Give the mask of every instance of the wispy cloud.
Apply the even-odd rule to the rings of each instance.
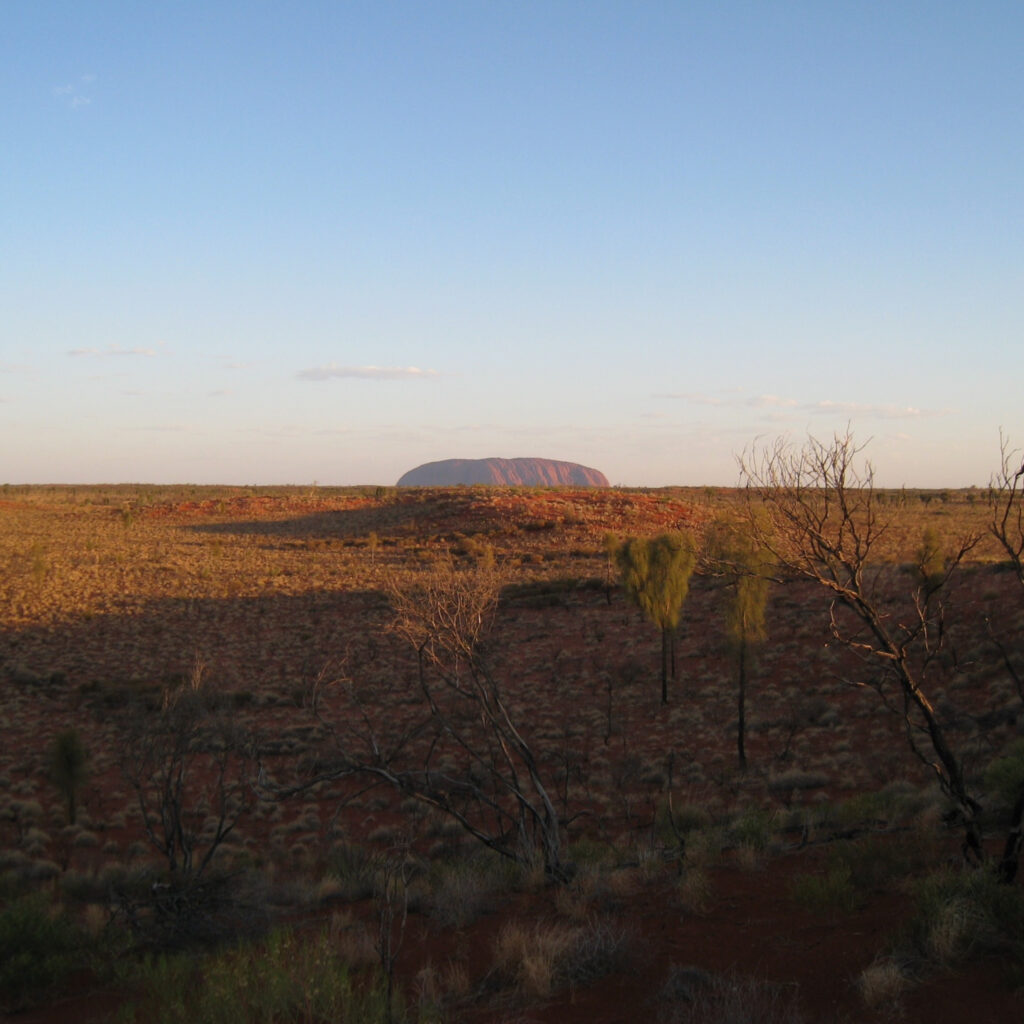
[[[911,406],[902,406],[891,404],[870,404],[824,400],[800,408],[813,414],[824,415],[859,416],[883,419],[926,418],[949,415],[951,410],[923,409]]]
[[[73,82],[52,87],[51,92],[54,98],[73,110],[80,109],[92,103],[91,89],[97,78],[94,74],[84,74]]]
[[[892,404],[851,402],[826,399],[810,402],[769,394],[745,397],[734,394],[710,394],[682,392],[655,394],[655,398],[683,400],[691,404],[724,408],[748,408],[765,410],[774,420],[787,413],[820,416],[830,415],[854,418],[903,419],[938,417],[951,414],[951,410],[941,409],[929,409]]]
[[[326,366],[304,369],[296,374],[298,380],[321,381],[336,378],[368,379],[381,380],[422,379],[438,378],[440,374],[436,370],[412,367],[341,366],[331,363]]]
[[[712,406],[724,406],[737,403],[733,400],[724,398],[720,396],[713,396],[700,393],[682,392],[663,392],[661,393],[654,393],[652,397],[660,399],[682,400],[694,404]]]
[[[655,398],[683,400],[693,404],[715,407],[787,408],[798,406],[798,401],[770,394],[751,396],[744,396],[732,391],[716,394],[711,394],[688,392],[670,392],[654,394]]]
[[[752,408],[764,408],[771,409],[794,408],[800,404],[794,399],[785,398],[775,395],[767,394],[747,398],[742,404]]]
[[[124,348],[118,345],[108,345],[105,349],[89,348],[77,348],[68,350],[67,354],[72,357],[99,357],[122,356],[141,356],[152,357],[156,355],[155,350],[141,347],[129,348]]]

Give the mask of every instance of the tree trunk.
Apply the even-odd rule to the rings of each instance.
[[[905,656],[890,640],[889,648],[896,655],[896,667],[903,692],[918,709],[924,719],[931,746],[945,774],[939,773],[940,782],[947,794],[957,804],[964,830],[963,852],[967,861],[979,865],[985,862],[986,856],[977,819],[980,805],[970,794],[961,764],[950,747],[932,705],[911,675],[906,663]],[[908,720],[907,725],[909,735],[910,724]],[[911,740],[912,750],[915,743]]]
[[[1007,884],[1011,884],[1016,880],[1021,852],[1024,841],[1024,788],[1018,795],[1013,811],[1011,828],[1007,835],[1003,853],[998,868],[998,876],[1001,881]]]
[[[668,703],[668,687],[667,689],[670,631],[668,630],[662,630],[661,685],[661,703],[664,705]]]
[[[747,759],[745,749],[745,700],[746,678],[746,661],[747,645],[745,641],[741,639],[738,652],[739,662],[738,722],[737,739],[738,759],[740,771],[747,772]]]

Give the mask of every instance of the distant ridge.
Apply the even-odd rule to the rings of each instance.
[[[423,464],[405,473],[397,482],[397,486],[447,486],[481,484],[505,486],[544,486],[609,487],[608,479],[600,471],[574,463],[540,458],[449,459]]]

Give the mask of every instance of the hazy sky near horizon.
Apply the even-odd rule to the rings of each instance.
[[[1024,444],[1024,3],[919,2],[511,2],[72,2],[10,0],[0,8],[0,482],[391,483],[415,464],[449,457],[536,456],[584,462],[624,485],[735,484],[737,454],[757,439],[827,437],[851,425],[887,487],[984,485],[999,459],[999,429]]]

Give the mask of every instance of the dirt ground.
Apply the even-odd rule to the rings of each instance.
[[[118,713],[130,698],[201,676],[222,693],[236,721],[268,740],[267,766],[276,780],[299,779],[346,725],[348,683],[365,687],[396,729],[417,714],[417,653],[394,629],[389,591],[445,554],[467,565],[492,556],[506,588],[486,638],[487,657],[527,738],[554,779],[569,848],[614,850],[611,891],[532,885],[492,895],[475,918],[457,926],[414,908],[398,961],[398,974],[413,999],[425,965],[460,963],[479,988],[445,1019],[473,1021],[608,1022],[667,1019],[665,988],[675,968],[775,982],[810,1021],[1004,1022],[1024,1019],[1024,1002],[1004,961],[991,955],[944,968],[920,965],[899,1001],[866,1007],[857,979],[895,946],[913,911],[908,887],[883,880],[860,891],[855,907],[814,908],[793,896],[802,878],[826,876],[845,827],[840,808],[861,795],[899,791],[906,813],[898,820],[857,821],[856,836],[884,844],[926,840],[931,866],[959,863],[959,835],[942,823],[942,803],[925,767],[909,753],[901,719],[869,685],[877,671],[829,640],[827,599],[802,583],[771,588],[767,633],[750,680],[746,774],[736,769],[736,671],[724,634],[725,587],[715,577],[695,576],[676,638],[677,673],[666,708],[659,704],[660,635],[618,589],[603,541],[671,529],[695,531],[738,504],[739,495],[714,489],[642,492],[496,489],[309,491],[33,488],[0,496],[0,712],[3,724],[0,771],[7,801],[37,804],[35,847],[10,813],[0,823],[0,847],[49,865],[56,889],[63,875],[153,860],[118,754],[124,741]],[[986,638],[985,622],[1016,636],[1024,602],[989,545],[975,548],[951,600],[950,649],[931,695],[978,772],[1018,737],[1015,696]],[[230,849],[284,883],[315,890],[337,839],[385,847],[407,824],[401,800],[382,791],[358,796],[340,783],[319,785],[240,821]],[[592,921],[599,915],[628,936],[615,971],[558,989],[546,999],[522,1000],[486,985],[496,938],[509,921]],[[664,815],[668,796],[710,823],[761,814],[767,840],[739,842],[729,830],[702,867],[700,899],[686,889],[684,861],[665,852]],[[902,563],[926,524],[946,539],[984,527],[984,505],[957,494],[895,507],[886,588],[907,589]],[[55,735],[77,729],[91,757],[79,832],[63,837],[61,800],[47,778],[47,752]],[[83,979],[55,1001],[17,1016],[32,1024],[109,1019],[126,997],[124,990]],[[427,819],[412,841],[426,862],[472,844]],[[306,900],[292,919],[320,924],[344,907],[357,916],[370,913],[370,901]],[[309,702],[321,683],[314,723]]]

